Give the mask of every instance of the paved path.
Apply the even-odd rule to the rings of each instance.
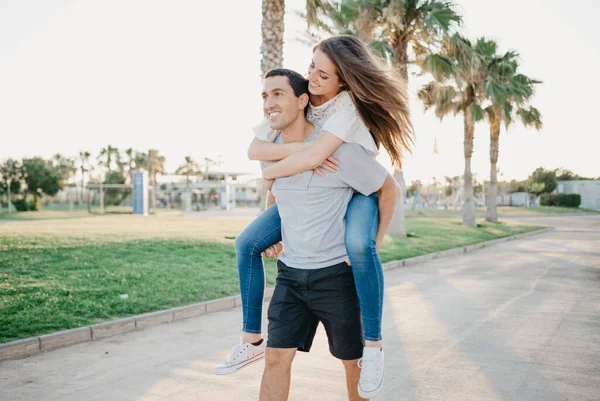
[[[466,255],[436,260],[419,266],[386,272],[386,300],[384,322],[387,373],[385,391],[375,400],[470,401],[516,400],[521,401],[600,400],[600,217],[527,218],[528,222],[551,224],[558,229],[542,235],[505,243]],[[225,357],[238,336],[240,308],[227,311],[58,350],[26,359],[0,363],[0,397],[1,401],[62,400],[68,401],[117,400],[130,401],[257,400],[262,361],[232,376],[212,376],[211,369]],[[294,365],[291,401],[330,401],[346,399],[341,364],[328,355],[324,333],[320,330],[311,354],[299,354]]]

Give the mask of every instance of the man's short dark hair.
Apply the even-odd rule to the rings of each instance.
[[[277,68],[269,70],[265,74],[263,80],[271,77],[278,76],[284,76],[288,78],[289,83],[293,90],[296,97],[300,97],[302,94],[306,94],[310,97],[310,93],[308,87],[308,80],[303,77],[302,75],[295,71],[289,69],[281,68]],[[306,108],[305,106],[304,113],[306,117],[308,110],[308,103]]]

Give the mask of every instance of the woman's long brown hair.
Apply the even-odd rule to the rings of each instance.
[[[375,55],[366,44],[352,36],[342,35],[329,38],[316,45],[313,51],[320,50],[324,52],[337,67],[339,78],[345,89],[349,90],[359,113],[374,139],[377,146],[383,145],[395,166],[401,169],[403,150],[410,152],[414,142],[414,132],[410,116],[407,94],[407,83],[396,72],[384,67],[384,61]]]

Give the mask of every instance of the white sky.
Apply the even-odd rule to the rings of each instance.
[[[46,157],[58,152],[73,157],[81,150],[90,150],[94,156],[106,145],[143,150],[158,148],[167,158],[167,169],[173,172],[188,154],[197,160],[222,154],[226,169],[258,172],[258,165],[246,159],[246,148],[252,137],[250,127],[261,119],[260,80],[261,0],[235,0],[227,2],[136,0],[73,1],[65,0],[0,0],[0,159],[40,155]],[[563,166],[583,175],[600,176],[596,117],[600,55],[600,28],[596,20],[600,6],[595,0],[460,0],[467,34],[472,38],[483,34],[498,40],[501,50],[516,49],[522,54],[522,72],[542,80],[533,104],[543,112],[544,129],[539,133],[516,124],[502,133],[499,164],[501,179],[524,178],[539,165],[550,169]],[[447,118],[441,123],[430,113],[425,114],[414,94],[424,81],[413,77],[411,83],[413,118],[418,138],[416,152],[406,160],[405,173],[407,181],[463,174],[462,119]],[[298,41],[306,25],[294,12],[304,6],[306,0],[287,0],[284,66],[305,73],[312,49]],[[473,169],[480,179],[489,176],[489,126],[477,125]],[[440,155],[432,154],[434,138],[438,139]]]

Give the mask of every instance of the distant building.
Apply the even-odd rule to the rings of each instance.
[[[501,194],[497,196],[497,200],[496,202],[497,206],[529,206],[529,194],[522,192],[516,192],[514,193]]]
[[[595,210],[600,210],[600,180],[576,180],[572,181],[559,181],[555,193],[576,194],[581,194],[581,203],[580,207],[583,208]]]

